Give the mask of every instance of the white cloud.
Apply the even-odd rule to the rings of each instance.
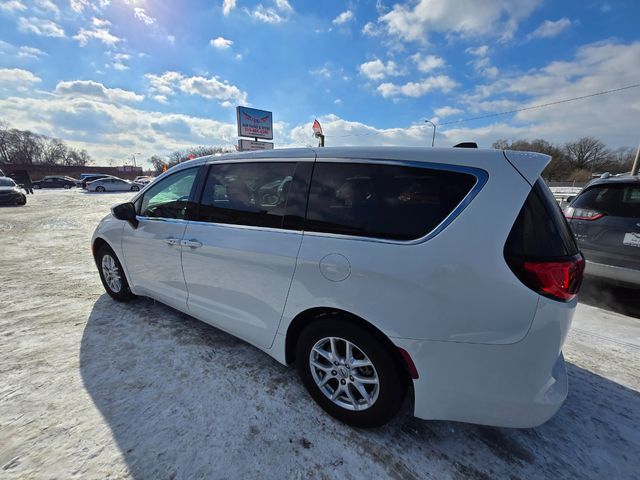
[[[464,113],[463,110],[456,108],[448,106],[438,108],[434,109],[434,113],[439,117],[446,117],[450,116],[457,115]]]
[[[222,106],[231,105],[230,101],[236,104],[247,104],[247,93],[241,90],[237,87],[215,77],[206,78],[201,76],[187,77],[178,72],[173,71],[169,71],[159,75],[149,74],[145,75],[150,84],[151,92],[156,95],[160,95],[165,97],[175,94],[177,90],[190,95],[198,95],[206,98],[218,100]]]
[[[76,80],[74,81],[63,81],[58,83],[55,89],[55,93],[59,95],[68,96],[76,98],[81,97],[92,97],[101,99],[107,101],[119,103],[122,102],[138,102],[144,100],[144,95],[139,95],[134,92],[117,88],[107,88],[101,83],[90,80]]]
[[[169,35],[167,36],[167,40],[171,45],[175,44],[175,36],[173,35]]]
[[[0,87],[19,87],[25,84],[32,84],[41,82],[41,79],[28,70],[13,68],[15,69],[0,68]],[[4,118],[10,118],[9,116]]]
[[[235,104],[247,104],[247,94],[237,87],[226,82],[222,82],[215,77],[208,78],[196,76],[184,78],[180,82],[180,90],[191,95],[199,95],[205,98],[214,99],[224,102],[235,102]],[[231,107],[231,104],[226,105]]]
[[[17,57],[28,58],[37,59],[46,53],[37,48],[28,46],[21,46],[18,50]]]
[[[77,13],[81,13],[87,8],[89,8],[96,12],[100,12],[106,7],[110,4],[110,0],[70,0],[69,2],[72,9],[74,11]],[[130,4],[131,2],[127,0],[124,2]]]
[[[445,66],[445,62],[443,58],[433,55],[428,55],[424,56],[420,53],[416,53],[410,57],[416,64],[419,71],[427,73],[437,69]]]
[[[572,22],[568,18],[564,17],[556,21],[546,20],[531,33],[527,38],[552,38],[557,36],[571,26]]]
[[[294,11],[293,9],[287,0],[273,0],[275,7],[266,7],[261,3],[257,5],[255,9],[251,11],[245,8],[245,12],[249,15],[258,20],[265,23],[280,23],[286,21],[288,18]]]
[[[157,22],[155,18],[150,16],[146,13],[145,9],[140,7],[136,7],[135,9],[134,7],[134,17],[147,25],[151,25]]]
[[[457,82],[446,75],[440,75],[436,76],[431,76],[417,82],[409,82],[402,85],[397,85],[393,83],[384,83],[378,86],[377,90],[384,98],[405,96],[406,97],[420,97],[433,90],[438,90],[447,93],[457,86]]]
[[[381,29],[376,23],[372,22],[367,22],[362,29],[362,33],[365,35],[370,36],[372,37],[381,35],[383,33]]]
[[[17,0],[12,0],[6,1],[6,0],[0,3],[0,10],[4,10],[10,12],[24,11],[27,8],[21,1]]]
[[[120,62],[115,62],[113,63],[113,67],[115,70],[122,71],[127,70],[130,68],[127,65]]]
[[[51,12],[54,16],[58,17],[60,14],[60,10],[58,6],[51,0],[36,0],[36,4],[39,10]]]
[[[25,16],[18,19],[18,30],[24,33],[32,33],[39,36],[54,37],[60,38],[65,37],[65,33],[62,27],[56,23],[50,20],[33,17],[26,18]]]
[[[385,25],[389,34],[396,36],[405,41],[427,42],[429,32],[453,33],[464,37],[497,36],[504,38],[511,38],[521,20],[527,17],[540,4],[542,0],[485,0],[481,2],[474,0],[417,0],[419,1],[402,4],[395,4],[391,11],[380,16],[379,21]]]
[[[543,67],[518,74],[504,75],[489,84],[477,86],[474,93],[460,96],[459,101],[466,104],[469,112],[498,112],[544,104],[577,97],[637,83],[640,73],[640,42],[625,44],[608,41],[582,46],[571,61],[553,61]],[[497,138],[544,138],[556,142],[564,142],[587,135],[598,137],[613,147],[628,145],[637,143],[637,132],[635,126],[640,115],[640,97],[637,90],[628,90],[538,109],[523,111],[498,123],[479,129],[465,126],[455,131],[461,134],[476,133],[479,138],[493,141]]]
[[[112,47],[116,45],[117,43],[122,41],[122,39],[112,34],[108,27],[112,24],[108,21],[94,17],[92,20],[93,29],[89,29],[81,28],[79,32],[72,38],[77,41],[78,41],[81,46],[86,46],[90,39],[96,40],[101,42],[108,46]]]
[[[494,78],[498,76],[499,71],[496,67],[492,65],[489,56],[490,51],[488,45],[480,45],[482,46],[466,48],[465,53],[475,58],[470,62],[477,73],[488,78]]]
[[[334,100],[334,104],[339,106],[340,105],[342,104],[342,100],[339,98],[338,98]]]
[[[315,76],[322,77],[328,79],[332,77],[332,71],[326,66],[317,69],[311,70],[310,69],[309,73]]]
[[[216,38],[211,40],[210,43],[211,46],[218,49],[227,49],[232,46],[234,42],[232,40],[223,38],[224,37],[218,37]]]
[[[53,137],[62,138],[72,146],[86,149],[100,162],[112,158],[123,158],[130,155],[131,151],[141,152],[143,157],[155,154],[167,154],[172,151],[195,145],[219,145],[232,146],[236,141],[237,129],[235,123],[226,123],[215,120],[180,114],[169,114],[146,110],[89,96],[72,96],[52,94],[43,96],[0,98],[0,110],[10,118],[12,127],[31,130]]]
[[[223,15],[228,16],[231,11],[235,9],[236,5],[236,0],[223,0],[222,11],[223,9]]]
[[[390,60],[385,64],[384,62],[378,59],[363,63],[359,67],[360,73],[371,80],[380,80],[388,76],[395,76],[402,75],[404,72],[400,70],[394,61]]]
[[[332,23],[335,25],[343,25],[348,22],[354,19],[354,15],[352,11],[351,10],[347,10],[347,11],[340,13],[337,17],[333,19]]]

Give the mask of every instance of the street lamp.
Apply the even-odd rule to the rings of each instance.
[[[425,120],[425,123],[427,123],[433,126],[433,132],[432,141],[432,145],[430,146],[434,147],[435,135],[436,131],[436,127],[437,127],[435,123],[429,120]]]
[[[142,153],[137,152],[132,155],[133,165],[134,167],[138,166],[136,165],[136,161],[135,157],[136,155],[140,155]]]

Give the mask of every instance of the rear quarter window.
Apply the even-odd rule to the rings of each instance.
[[[543,180],[539,179],[533,187],[521,209],[509,235],[505,247],[505,256],[509,258],[521,258],[545,260],[576,255],[579,251],[569,226],[560,208],[549,189]]]
[[[396,240],[413,240],[425,236],[443,221],[472,189],[477,180],[475,176],[465,173],[424,168],[366,163],[345,163],[319,162],[315,164],[310,190],[305,230],[309,231]]]

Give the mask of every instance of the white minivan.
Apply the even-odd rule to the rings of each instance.
[[[288,149],[203,157],[173,167],[102,220],[92,238],[93,253],[105,289],[115,300],[126,301],[137,295],[151,297],[251,343],[284,364],[295,363],[303,383],[317,403],[331,415],[353,426],[370,427],[385,424],[396,414],[408,392],[413,395],[414,414],[419,418],[450,420],[511,427],[533,427],[546,421],[559,409],[568,392],[562,349],[576,305],[585,264],[561,211],[540,176],[550,157],[540,154],[471,148],[379,148]]]

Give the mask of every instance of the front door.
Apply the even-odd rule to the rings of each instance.
[[[139,225],[134,229],[128,222],[124,227],[122,244],[127,271],[134,293],[149,296],[180,310],[187,311],[187,292],[181,265],[182,247],[181,243],[187,224],[187,211],[190,206],[189,201],[199,167],[195,167],[179,171],[165,178],[144,193],[143,197],[137,201]]]
[[[263,348],[271,346],[281,318],[293,274],[302,237],[301,224],[306,204],[306,195],[312,163],[308,161],[264,161],[249,163],[214,164],[210,166],[200,204],[195,213],[194,221],[188,224],[183,239],[183,269],[189,292],[188,304],[190,313],[198,318]]]

